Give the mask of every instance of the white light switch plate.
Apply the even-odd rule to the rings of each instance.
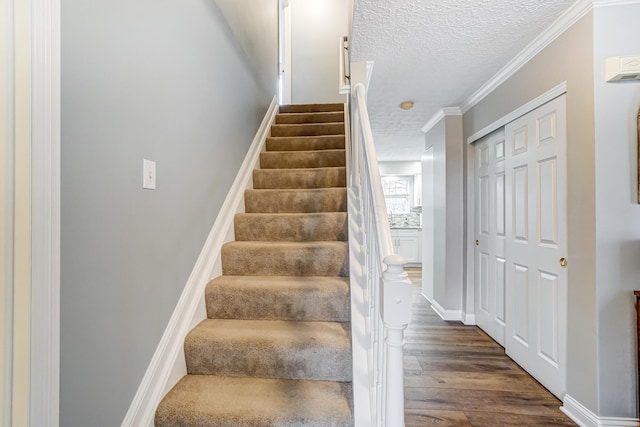
[[[147,189],[156,190],[156,164],[154,161],[143,159],[143,188]]]

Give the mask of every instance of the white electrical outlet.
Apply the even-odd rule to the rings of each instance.
[[[143,159],[143,188],[147,189],[156,190],[156,164],[154,161]]]

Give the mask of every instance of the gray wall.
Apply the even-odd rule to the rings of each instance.
[[[213,0],[185,0],[178,2],[160,2],[148,0],[62,0],[62,197],[61,358],[60,425],[67,427],[112,426],[120,425],[149,363],[214,220],[272,96],[261,92],[250,64]],[[157,191],[141,189],[143,157],[157,162]]]
[[[339,85],[339,38],[348,34],[350,30],[348,23],[349,7],[347,0],[324,0],[320,1],[298,0],[290,0],[291,16],[291,51],[292,103],[345,102],[345,96],[338,93]]]
[[[427,133],[425,147],[434,146],[433,172],[434,208],[433,216],[434,220],[434,226],[433,297],[436,302],[446,310],[462,310],[463,234],[463,190],[462,186],[463,172],[463,165],[462,116],[446,116]]]
[[[256,77],[266,94],[270,97],[277,93],[278,87],[278,0],[215,0],[234,34],[251,62],[256,73]]]
[[[442,306],[446,299],[446,275],[445,271],[446,265],[445,247],[446,241],[446,147],[445,119],[441,119],[425,136],[425,147],[429,147],[433,146],[433,209],[434,233],[433,238],[434,242],[433,279],[433,298]]]
[[[615,7],[595,8],[594,15],[595,125],[596,177],[596,268],[597,290],[599,415],[606,417],[636,417],[635,316],[633,290],[640,289],[640,206],[637,199],[637,158],[637,116],[640,105],[640,82],[606,83],[604,77],[605,59],[612,56],[640,54],[640,28],[637,23],[640,12],[640,4]]]
[[[596,414],[598,406],[597,389],[596,305],[595,232],[595,171],[593,41],[593,13],[589,13],[542,51],[519,71],[464,115],[464,139],[562,82],[567,81],[567,94],[568,240],[570,267],[568,274],[568,355],[567,390],[570,395]]]

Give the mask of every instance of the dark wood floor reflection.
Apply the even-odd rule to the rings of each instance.
[[[421,273],[419,269],[409,269],[409,275],[414,285],[413,304],[413,319],[406,331],[405,342],[405,427],[430,426],[482,427],[533,426],[576,426],[573,422],[558,409],[562,403],[504,354],[504,349],[477,327],[464,325],[460,322],[445,322],[430,308],[430,304],[421,294]]]

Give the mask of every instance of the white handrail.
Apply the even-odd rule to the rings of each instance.
[[[354,365],[354,415],[356,427],[362,426],[397,427],[404,426],[404,404],[402,347],[404,343],[403,332],[411,319],[411,284],[404,269],[407,260],[394,254],[386,208],[366,103],[366,89],[360,81],[352,86],[349,151],[349,182],[348,186],[349,214],[349,235],[351,282],[353,347]],[[358,367],[361,360],[366,360],[365,372]]]
[[[358,83],[354,90],[354,105],[360,117],[359,123],[363,137],[361,146],[364,152],[364,160],[363,164],[367,165],[368,178],[371,189],[372,203],[374,209],[372,213],[374,217],[378,232],[378,242],[382,257],[381,262],[385,256],[393,254],[393,247],[386,205],[384,195],[382,189],[382,183],[379,171],[377,158],[374,145],[374,141],[369,119],[368,110],[366,104],[366,91],[363,83]]]

